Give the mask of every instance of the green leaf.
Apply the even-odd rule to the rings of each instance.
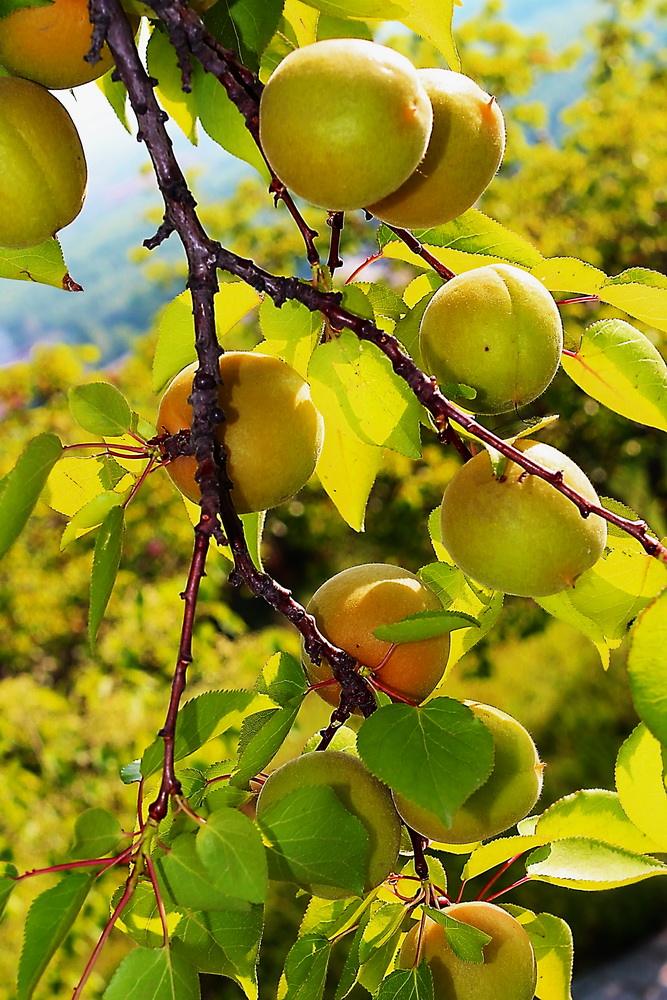
[[[127,132],[131,134],[131,130],[127,116],[127,90],[122,81],[113,79],[113,70],[111,70],[96,80],[96,84],[106,98],[118,119]]]
[[[448,943],[455,955],[462,961],[477,964],[484,964],[484,947],[492,940],[491,936],[475,927],[459,921],[448,915],[446,911],[438,910],[430,906],[424,908],[426,913],[435,921],[443,926]]]
[[[46,433],[38,436],[28,443],[11,472],[3,480],[0,496],[0,559],[8,551],[23,529],[45,485],[51,470],[62,454],[62,444],[55,435]]]
[[[562,919],[546,913],[537,914],[523,907],[511,904],[505,904],[501,906],[522,925],[529,937],[534,950],[537,966],[537,983],[535,996],[540,1000],[572,1000],[571,990],[573,966],[573,937],[569,927]]]
[[[166,34],[160,27],[155,26],[148,43],[146,55],[148,70],[151,76],[157,79],[156,95],[161,106],[176,123],[184,134],[193,145],[197,145],[197,107],[194,93],[183,92],[181,70],[175,50]]]
[[[610,525],[605,551],[596,564],[577,579],[574,587],[550,597],[536,599],[539,604],[553,616],[575,627],[595,644],[604,667],[609,665],[610,650],[617,648],[625,637],[630,623],[661,591],[667,583],[667,567],[647,554],[638,541]],[[602,502],[604,506],[626,517],[637,518],[634,513],[616,501],[604,497]]]
[[[152,372],[153,391],[159,392],[171,378],[196,359],[195,340],[191,293],[185,290],[163,308],[157,319],[157,339]],[[215,319],[218,336],[222,337],[234,328],[260,301],[259,293],[243,282],[234,281],[222,284],[215,298]]]
[[[263,179],[269,184],[270,174],[254,140],[247,128],[244,117],[228,96],[223,86],[211,74],[205,73],[201,66],[195,65],[193,75],[193,91],[196,101],[197,112],[202,126],[211,139],[234,156],[248,163],[257,170]]]
[[[124,834],[117,818],[104,808],[92,808],[85,811],[77,817],[74,829],[74,843],[72,849],[72,858],[79,859],[102,857],[116,851],[123,843]]]
[[[461,63],[454,39],[452,26],[455,0],[403,0],[407,8],[408,13],[399,18],[406,26],[434,45],[442,53],[451,69],[460,70]]]
[[[543,841],[537,836],[530,834],[521,834],[496,839],[475,849],[466,863],[462,875],[462,879],[469,880],[517,856],[521,855],[534,848],[543,845]]]
[[[270,698],[281,707],[288,707],[296,699],[305,694],[307,683],[302,664],[287,652],[278,652],[272,655],[262,669],[257,682],[257,690]]]
[[[119,772],[121,780],[126,784],[138,783],[142,780],[141,767],[141,759],[136,759],[131,762],[121,767]]]
[[[232,783],[245,788],[250,779],[264,769],[276,755],[291,730],[303,701],[303,693],[292,701],[292,703],[264,714],[261,724],[244,746],[239,758],[238,764],[231,779]]]
[[[667,794],[663,774],[663,761],[661,745],[650,732],[644,724],[639,724],[621,747],[617,758],[615,775],[617,788],[622,808],[635,825],[651,840],[660,845],[662,852],[667,852]]]
[[[113,589],[121,559],[124,535],[124,508],[115,505],[107,515],[97,535],[93,559],[90,589],[90,601],[88,627],[88,636],[91,647],[95,646],[96,637]]]
[[[13,890],[17,884],[15,876],[19,873],[14,865],[5,865],[4,873],[0,877],[0,920],[4,915],[7,904]]]
[[[82,428],[90,433],[104,436],[119,437],[123,435],[131,428],[132,414],[130,407],[122,393],[114,386],[105,382],[94,382],[72,388],[69,392],[69,405],[72,416]]]
[[[433,1000],[434,996],[433,978],[429,965],[424,961],[416,968],[405,970],[396,970],[383,980],[376,996],[376,1000]]]
[[[364,343],[349,331],[344,331],[335,340],[319,345],[313,354],[309,369],[312,396],[316,407],[325,415],[332,405],[330,399],[333,393],[339,410],[346,419],[349,427],[363,443],[389,448],[408,457],[417,458],[421,455],[420,432],[421,406],[407,386],[395,377],[389,361],[374,344]]]
[[[599,290],[600,298],[604,301],[619,308],[649,325],[667,332],[667,276],[645,268],[631,268],[614,277],[606,278]]]
[[[80,291],[84,290],[69,275],[60,244],[56,238],[52,238],[34,247],[20,249],[0,247],[0,278],[29,281],[55,287],[67,291]]]
[[[618,319],[604,319],[584,330],[581,343],[574,356],[563,354],[562,366],[571,379],[586,393],[610,409],[634,421],[662,430],[667,430],[667,366],[659,352],[645,335],[625,321]]]
[[[23,947],[19,962],[17,984],[17,1000],[30,1000],[50,960],[67,935],[84,903],[94,880],[89,874],[72,874],[65,877],[60,882],[37,897],[30,906],[25,925]]]
[[[200,1000],[199,978],[197,972],[187,959],[181,956],[175,948],[163,948],[157,949],[137,948],[124,958],[103,995],[103,1000]]]
[[[487,635],[497,622],[503,606],[504,596],[501,592],[490,591],[469,581],[458,567],[441,562],[426,565],[419,570],[418,574],[423,583],[433,591],[448,611],[466,614],[480,625],[460,629],[451,634],[450,654],[448,660],[445,676],[465,653],[471,649]],[[429,517],[429,530],[436,546],[436,552],[440,544],[440,507]]]
[[[266,856],[258,829],[247,816],[237,810],[226,808],[212,812],[196,837],[197,852],[204,865],[212,874],[214,887],[226,895],[257,903],[265,901],[268,884]]]
[[[304,0],[307,5],[327,15],[348,18],[374,19],[387,20],[393,18],[400,19],[405,14],[407,6],[406,0]]]
[[[657,739],[667,746],[667,671],[665,667],[665,651],[667,647],[667,592],[665,592],[642,612],[631,633],[631,643],[628,659],[628,671],[633,700],[638,715]]]
[[[214,872],[203,864],[196,847],[196,836],[192,833],[182,833],[173,840],[167,853],[155,858],[155,867],[162,894],[173,909],[184,910],[220,910],[230,906],[230,897],[221,892],[213,883]]]
[[[325,899],[316,897],[311,897],[299,929],[299,936],[314,935],[332,940],[353,927],[363,918],[364,914],[368,915],[375,894],[371,893],[364,898]]]
[[[603,283],[607,280],[604,272],[576,258],[566,257],[553,257],[540,262],[531,269],[534,276],[544,284],[546,288],[552,291],[567,292],[573,292],[581,294],[597,294]]]
[[[346,810],[333,790],[327,786],[308,786],[289,793],[265,809],[262,815],[260,825],[269,845],[269,873],[271,878],[303,884],[334,886],[349,890],[350,895],[362,895],[368,866],[369,846],[368,833],[358,818]]]
[[[416,804],[431,811],[448,825],[459,806],[488,778],[493,766],[493,740],[489,731],[465,705],[450,698],[438,698],[417,709],[401,703],[380,708],[364,722],[358,734],[358,748],[360,756],[373,773],[395,790]]]
[[[495,262],[508,263],[529,269],[536,267],[542,260],[541,254],[524,238],[510,231],[499,223],[475,209],[470,209],[454,220],[442,226],[415,232],[419,240],[442,262],[453,269],[456,273]],[[377,237],[384,256],[404,260],[423,268],[425,262],[415,254],[386,227],[382,226]]]
[[[279,309],[267,295],[259,308],[260,329],[265,339],[257,348],[260,352],[283,358],[293,368],[306,380],[311,356],[317,345],[322,325],[321,317],[299,302],[287,301]]]
[[[297,940],[288,954],[278,991],[278,1000],[322,1000],[331,948],[330,942],[325,938],[310,935]]]
[[[573,889],[597,891],[633,884],[651,877],[667,874],[667,866],[652,858],[639,855],[587,838],[572,838],[553,842],[548,846],[537,848],[526,860],[526,870],[529,878]]]
[[[99,494],[90,500],[78,511],[73,516],[63,531],[60,544],[61,551],[72,542],[102,524],[111,510],[115,507],[121,506],[128,495],[129,490],[122,494],[111,491]]]
[[[79,458],[67,453],[54,468],[49,477],[45,500],[53,509],[71,518],[89,502],[99,495],[102,490],[113,489],[121,479],[128,475],[127,471],[119,466],[121,477],[112,484],[105,470],[110,466],[93,457]]]
[[[274,707],[273,702],[265,696],[251,691],[235,690],[237,691],[210,691],[187,702],[179,712],[176,727],[175,760],[180,760],[197,750],[207,742],[231,728],[239,728],[246,713]],[[147,778],[159,770],[162,765],[164,751],[162,738],[158,737],[144,753],[141,765],[143,778]]]
[[[337,984],[334,1000],[345,1000],[357,982],[360,968],[359,950],[362,938],[368,918],[368,911],[364,911],[360,918],[359,926],[353,936],[339,980]]]
[[[421,298],[395,326],[394,335],[405,348],[407,352],[419,367],[424,367],[420,349],[419,334],[422,318],[432,298],[434,293],[430,292]]]
[[[253,71],[258,71],[260,58],[278,26],[283,10],[284,0],[228,0],[223,4],[215,4],[203,19],[208,29],[226,48],[237,53],[242,62]]]
[[[260,905],[242,904],[234,901],[234,905],[219,911],[187,911],[173,934],[180,942],[183,951],[200,972],[215,974],[230,978],[240,986],[250,1000],[257,1000],[257,961],[263,926],[263,909]]]
[[[359,960],[361,965],[370,959],[373,953],[387,943],[399,929],[405,917],[405,909],[402,903],[381,903],[373,909],[361,939],[359,947]]]
[[[0,0],[0,20],[17,10],[34,7],[38,7],[51,5],[54,0]]]
[[[163,928],[154,890],[150,882],[140,881],[118,920],[116,926],[129,936],[135,944],[148,948],[160,948],[164,942]],[[167,913],[167,926],[171,936],[181,918],[180,914],[170,911],[170,906],[165,906]],[[115,909],[125,888],[121,885],[112,896],[110,907]]]
[[[376,638],[396,644],[423,640],[437,637],[456,630],[473,626],[479,628],[478,620],[462,612],[444,611],[428,611],[416,613],[398,622],[376,628],[373,632]]]

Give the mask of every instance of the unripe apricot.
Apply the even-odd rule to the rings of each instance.
[[[316,205],[332,210],[359,209],[395,191],[412,173],[424,155],[431,131],[433,113],[429,99],[412,64],[396,51],[366,40],[348,38],[324,40],[293,51],[280,63],[263,91],[260,108],[260,136],[263,149],[275,173],[291,190]]]
[[[0,63],[13,74],[35,81],[50,89],[69,89],[96,79],[113,67],[113,59],[107,46],[103,48],[100,61],[92,64],[83,60],[91,47],[92,27],[89,17],[87,0],[54,0],[45,6],[18,9],[0,20]]]
[[[312,402],[308,385],[294,369],[278,358],[253,352],[226,352],[220,359],[221,385],[218,398],[226,420],[218,428],[218,436],[228,452],[227,471],[233,484],[232,497],[238,513],[266,510],[290,498],[304,485],[313,473],[321,446],[323,430],[322,420]],[[197,365],[193,364],[182,371],[171,382],[161,400],[157,420],[158,432],[172,434],[191,427],[192,411],[189,399]],[[167,472],[180,491],[194,502],[200,499],[200,491],[195,476],[197,465],[194,457],[182,456],[166,465]]]
[[[536,399],[549,385],[558,369],[563,343],[563,329],[559,311],[552,296],[538,280],[528,273],[510,265],[494,264],[462,273],[441,287],[433,297],[423,316],[420,329],[420,346],[425,365],[436,377],[447,394],[473,412],[491,414],[513,410]],[[476,390],[475,398],[470,400],[456,391],[458,385],[468,385]]]
[[[378,218],[390,224],[410,229],[436,226],[452,220],[472,206],[490,183],[499,167],[505,149],[505,128],[502,113],[494,98],[485,92],[470,78],[460,73],[441,69],[418,70],[418,75],[431,101],[433,109],[433,127],[426,155],[414,172],[400,188],[368,209]]]
[[[365,886],[366,892],[380,884],[395,867],[400,843],[400,821],[388,789],[370,773],[357,757],[341,751],[313,751],[288,762],[270,775],[260,793],[257,805],[257,819],[261,826],[268,810],[285,796],[306,786],[328,786],[333,790],[345,809],[359,819],[369,837],[368,871]],[[327,885],[322,886],[299,883],[314,895],[332,899],[343,897],[350,894],[345,888]]]
[[[399,567],[380,563],[355,566],[338,573],[319,588],[306,607],[316,618],[319,628],[331,642],[347,651],[364,666],[377,669],[377,678],[385,687],[412,701],[420,702],[436,687],[444,672],[449,652],[450,642],[448,633],[437,638],[399,644],[392,649],[392,643],[374,637],[375,628],[399,621],[418,612],[443,610],[437,598],[415,575]],[[328,663],[314,664],[303,649],[303,661],[311,683],[319,683],[333,677]],[[336,682],[317,689],[317,693],[330,704],[337,705],[340,697],[340,687]]]
[[[428,962],[433,977],[434,993],[437,1000],[533,1000],[537,981],[537,969],[533,948],[527,933],[518,921],[503,909],[491,903],[477,901],[457,904],[447,907],[446,914],[485,933],[492,938],[484,947],[484,964],[478,964],[464,961],[456,956],[448,943],[444,927],[427,916],[421,933],[417,922],[406,937],[399,956],[399,968],[409,969],[424,961]]]
[[[458,810],[449,826],[436,815],[395,793],[394,797],[399,813],[408,825],[429,839],[448,844],[470,844],[493,837],[514,825],[526,816],[534,806],[541,792],[543,766],[540,762],[536,747],[529,733],[517,720],[494,707],[477,703],[466,702],[474,714],[490,730],[494,744],[494,765],[490,777]]]
[[[41,86],[18,78],[0,77],[0,239],[0,247],[28,247],[40,244],[72,221],[80,213],[86,189],[87,171],[83,149],[73,121],[61,103]]]
[[[441,515],[443,541],[452,559],[468,575],[490,588],[521,596],[547,596],[573,586],[580,574],[594,565],[603,553],[607,535],[606,523],[597,516],[582,517],[575,505],[546,481],[528,473],[517,464],[509,461],[501,478],[495,478],[488,452],[481,452],[459,470],[446,488]],[[599,499],[590,481],[574,462],[556,449],[540,442],[521,440],[515,446],[533,461],[549,471],[561,473],[565,484],[592,503],[599,504]]]

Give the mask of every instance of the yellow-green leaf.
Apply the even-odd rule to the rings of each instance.
[[[574,837],[553,842],[536,850],[527,858],[526,869],[530,878],[573,889],[588,891],[599,891],[636,883],[652,877],[667,875],[667,866],[652,858],[632,853],[592,839]]]
[[[615,778],[621,804],[625,812],[636,826],[661,847],[663,852],[667,852],[667,795],[663,774],[662,746],[643,724],[639,724],[622,745],[617,758]]]
[[[617,413],[643,424],[667,431],[667,366],[658,351],[646,336],[623,320],[609,319],[594,324],[585,330],[579,348],[574,355],[564,354],[561,365],[573,381],[589,395]]]
[[[599,293],[602,300],[611,304],[651,326],[667,332],[667,276],[644,268],[631,268],[612,278],[608,278],[602,286]]]
[[[69,276],[60,245],[55,237],[33,247],[20,249],[0,247],[0,278],[7,278],[45,284],[68,291],[82,291],[81,287]]]
[[[182,74],[178,62],[176,53],[166,34],[156,27],[151,34],[146,53],[149,73],[159,81],[155,91],[159,102],[164,109],[177,124],[192,144],[197,145],[197,110],[195,96],[192,92],[187,93],[182,90]]]
[[[665,664],[665,652],[667,648],[667,590],[642,612],[632,632],[632,641],[628,659],[628,670],[633,700],[639,716],[655,737],[667,746],[667,670]]]
[[[174,376],[189,364],[196,360],[191,294],[186,290],[165,306],[158,317],[157,326],[157,341],[153,364],[153,389],[157,392]],[[216,329],[219,337],[223,337],[260,302],[260,296],[253,288],[242,282],[223,283],[215,298]]]
[[[541,281],[550,291],[564,291],[582,294],[597,294],[600,288],[607,278],[604,272],[576,258],[564,257],[555,257],[543,260],[532,268],[532,274]]]
[[[461,62],[455,43],[452,30],[454,0],[407,0],[408,13],[399,18],[405,25],[430,42],[440,51],[452,69],[460,70]]]

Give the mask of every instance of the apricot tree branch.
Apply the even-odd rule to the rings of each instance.
[[[445,282],[455,277],[455,273],[428,251],[424,245],[408,230],[383,223],[384,226],[392,232],[403,242],[407,245],[410,250],[425,261]]]
[[[313,311],[322,313],[334,329],[350,328],[360,339],[373,343],[387,356],[396,374],[403,379],[432,417],[439,432],[445,433],[448,421],[452,421],[530,473],[547,482],[576,505],[584,518],[593,514],[602,518],[636,539],[648,554],[667,563],[667,547],[651,534],[646,521],[629,519],[588,500],[565,482],[562,473],[544,468],[509,442],[499,437],[448,400],[441,391],[436,379],[420,370],[396,338],[380,329],[372,322],[342,307],[340,294],[322,292],[296,278],[273,275],[252,262],[221,247],[218,256],[219,268],[234,274],[259,291],[268,294],[279,307],[289,300],[297,300]]]

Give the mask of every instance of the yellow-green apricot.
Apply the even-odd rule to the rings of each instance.
[[[400,968],[409,969],[424,961],[428,962],[433,977],[434,993],[437,1000],[533,1000],[537,981],[536,961],[532,945],[525,930],[513,916],[494,904],[477,901],[451,905],[446,911],[452,918],[482,931],[492,938],[484,947],[484,964],[463,961],[455,955],[447,940],[444,927],[430,918],[426,918],[421,933],[419,921],[409,932],[402,946],[398,964]]]
[[[494,707],[474,702],[466,702],[474,714],[490,730],[494,744],[494,766],[489,778],[458,810],[449,826],[432,812],[414,804],[395,792],[394,797],[399,813],[406,823],[429,839],[448,844],[470,844],[493,837],[514,825],[526,816],[534,806],[541,792],[543,766],[540,762],[536,747],[529,733],[516,719]]]
[[[225,445],[228,457],[227,469],[233,485],[232,498],[239,513],[265,510],[285,501],[299,491],[313,473],[321,446],[323,431],[322,420],[312,401],[308,385],[294,369],[278,358],[253,352],[226,352],[220,359],[221,386],[218,399],[225,418],[218,431],[219,440]],[[196,367],[194,363],[179,373],[169,385],[161,400],[157,420],[158,432],[172,434],[191,427],[192,411],[189,401]],[[196,464],[194,457],[182,456],[165,466],[173,482],[184,495],[196,502],[200,497],[200,490],[195,480]]]
[[[418,75],[431,101],[433,109],[433,127],[426,155],[414,172],[399,189],[368,209],[378,218],[392,225],[412,229],[421,229],[443,224],[457,217],[474,204],[492,180],[501,162],[505,146],[505,127],[502,113],[496,101],[467,76],[457,72],[440,69],[418,70]]]
[[[275,70],[262,94],[260,109],[260,140],[271,167],[288,188],[314,204],[330,210],[359,209],[395,191],[412,173],[426,152],[432,124],[432,106],[412,64],[396,51],[363,39],[346,38],[323,40],[291,52]]]
[[[420,702],[434,690],[444,673],[450,646],[449,635],[393,646],[388,642],[377,638],[372,634],[377,627],[393,623],[420,612],[441,610],[442,606],[435,595],[412,573],[397,566],[377,563],[359,565],[342,571],[324,583],[311,598],[306,608],[315,616],[319,627],[329,640],[349,653],[364,666],[377,670],[377,678],[386,688],[412,701]],[[303,648],[302,657],[310,682],[315,684],[333,677],[328,663],[314,664]],[[317,689],[317,693],[330,704],[337,705],[340,697],[340,687],[336,682]]]
[[[262,788],[257,804],[257,820],[261,824],[268,809],[290,793],[308,786],[328,786],[333,790],[345,809],[360,820],[369,837],[369,860],[365,891],[369,891],[383,881],[396,865],[400,841],[400,821],[388,789],[370,773],[357,757],[342,751],[312,751],[289,762],[272,773]],[[341,898],[349,894],[348,890],[329,885],[323,886],[298,883],[314,895],[332,899]]]
[[[492,414],[513,410],[534,400],[547,388],[557,371],[563,345],[562,321],[553,297],[539,281],[528,273],[510,265],[494,264],[459,274],[439,289],[426,308],[420,327],[420,347],[426,367],[435,375],[446,393],[472,412]],[[469,385],[477,391],[472,401],[455,390],[458,385]]]
[[[547,596],[571,587],[582,573],[594,565],[603,553],[607,535],[606,522],[597,516],[582,517],[577,507],[551,485],[510,461],[499,479],[494,473],[488,453],[484,451],[465,464],[455,475],[445,490],[441,512],[443,542],[454,562],[468,575],[489,588],[520,596]],[[536,441],[519,440],[515,447],[544,469],[562,474],[563,482],[591,503],[599,504],[599,499],[592,485],[581,469],[569,458],[551,446]]]
[[[18,9],[0,20],[0,63],[14,75],[29,79],[51,89],[69,89],[99,78],[113,66],[113,59],[107,45],[103,48],[100,61],[93,63],[86,62],[84,58],[91,48],[92,27],[89,17],[87,0],[54,0],[44,6]]]
[[[57,99],[41,86],[26,80],[0,76],[0,242],[0,246],[17,248],[34,246],[43,242],[67,225],[79,214],[84,200],[87,177],[86,161],[77,130],[69,114]]]

